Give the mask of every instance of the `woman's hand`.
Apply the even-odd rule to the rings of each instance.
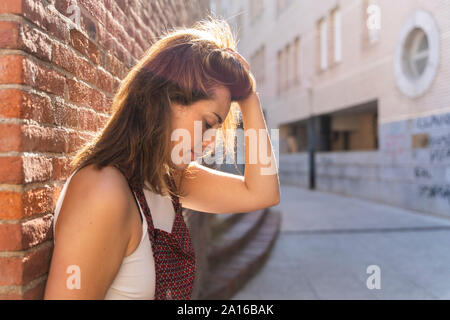
[[[239,107],[240,105],[241,110],[246,108],[249,104],[254,104],[260,106],[260,102],[259,93],[255,91],[253,91],[247,98],[242,100],[238,101]]]

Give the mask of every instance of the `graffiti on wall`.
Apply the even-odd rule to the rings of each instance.
[[[429,139],[430,161],[433,163],[440,162],[442,162],[450,159],[450,132],[445,134],[437,136],[431,136]]]
[[[447,161],[450,160],[450,114],[445,114],[441,115],[434,115],[427,117],[417,119],[416,124],[417,128],[429,133],[428,148],[430,164],[432,165],[438,165]],[[415,177],[422,180],[425,179],[429,180],[428,183],[420,183],[418,187],[419,189],[419,196],[429,199],[439,199],[446,200],[450,205],[450,184],[444,183],[439,183],[435,181],[427,169],[419,167],[415,167]],[[450,181],[449,172],[450,174],[450,167],[445,169],[444,179]],[[439,179],[443,177],[435,177]]]

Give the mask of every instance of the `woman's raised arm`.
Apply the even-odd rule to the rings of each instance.
[[[181,192],[186,192],[186,196],[180,199],[182,206],[189,209],[212,213],[229,213],[248,212],[278,204],[280,200],[280,192],[278,174],[278,169],[263,114],[258,94],[254,92],[246,99],[239,102],[242,112],[245,135],[245,172],[243,176],[223,172],[209,168],[195,162],[189,163],[189,169],[193,172],[181,184]],[[259,148],[266,142],[266,148]]]

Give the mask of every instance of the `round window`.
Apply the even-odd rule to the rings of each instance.
[[[439,29],[432,15],[426,11],[422,10],[417,10],[409,17],[400,32],[399,40],[397,43],[394,61],[394,69],[396,81],[398,88],[406,95],[413,98],[418,97],[425,93],[430,87],[437,72],[439,61],[440,44],[439,41]]]
[[[418,79],[424,72],[427,65],[429,61],[429,46],[428,39],[424,31],[419,28],[415,28],[409,35],[406,40],[405,45],[403,57],[403,65],[404,71],[407,75],[413,79]]]

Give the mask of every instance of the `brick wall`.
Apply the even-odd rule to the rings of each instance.
[[[0,299],[42,299],[53,247],[52,223],[55,204],[68,173],[68,164],[75,151],[104,125],[110,115],[110,105],[116,89],[128,70],[140,57],[162,30],[179,25],[189,26],[204,15],[208,1],[156,0],[152,1],[100,0],[1,0],[0,5]]]

